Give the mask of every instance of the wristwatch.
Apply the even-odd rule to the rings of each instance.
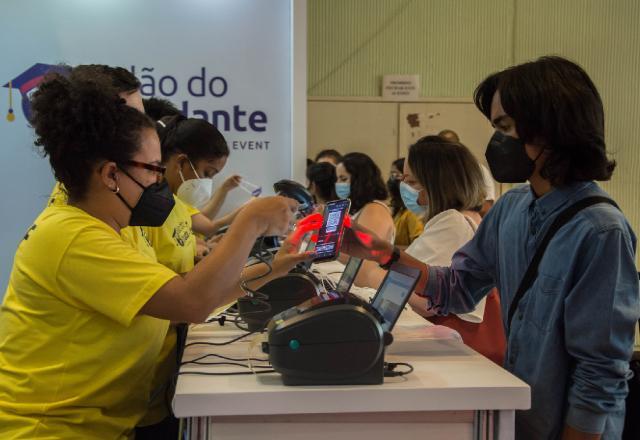
[[[392,253],[388,261],[383,264],[381,262],[379,265],[382,269],[387,270],[389,270],[392,264],[399,260],[400,256],[400,250],[396,247],[394,245]]]

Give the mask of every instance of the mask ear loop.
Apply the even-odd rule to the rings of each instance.
[[[192,170],[198,179],[200,179],[200,177],[191,161],[189,158],[187,158],[191,168],[192,168]]]
[[[537,161],[542,155],[546,149],[544,148],[543,147],[537,157],[533,160],[534,164],[538,162]]]

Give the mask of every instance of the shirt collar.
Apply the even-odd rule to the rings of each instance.
[[[528,209],[537,211],[541,217],[545,217],[554,212],[559,208],[568,204],[568,202],[575,198],[577,194],[593,184],[593,182],[576,182],[556,188],[539,198],[536,198],[530,186],[529,189],[528,196],[530,200],[526,205]]]

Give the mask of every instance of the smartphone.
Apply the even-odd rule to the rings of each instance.
[[[348,198],[326,203],[324,214],[323,225],[319,231],[314,253],[314,262],[329,261],[334,260],[339,253],[343,235],[345,218],[349,211],[351,202]]]

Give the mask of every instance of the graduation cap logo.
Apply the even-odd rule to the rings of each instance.
[[[15,120],[15,115],[13,107],[13,89],[19,90],[22,98],[22,109],[25,117],[29,122],[31,115],[31,111],[29,98],[30,92],[37,88],[42,81],[45,75],[50,72],[54,72],[66,75],[69,71],[68,67],[60,65],[54,65],[37,63],[32,66],[11,80],[3,86],[9,90],[9,97],[8,101],[9,105],[8,111],[6,117],[7,121],[11,122]]]

